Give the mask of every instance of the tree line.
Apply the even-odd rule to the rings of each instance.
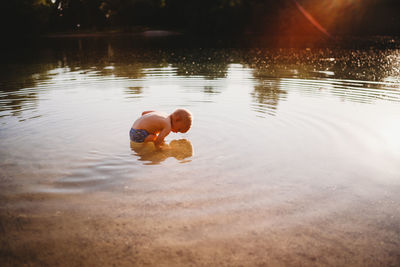
[[[304,6],[323,25],[328,25],[330,30],[340,34],[400,34],[400,1],[396,0],[334,1],[323,0],[319,1],[309,0],[284,0],[280,1],[272,0],[6,0],[1,4],[2,8],[1,25],[3,34],[11,36],[16,35],[37,35],[45,33],[61,32],[94,31],[116,30],[129,32],[145,28],[175,30],[200,34],[236,35],[236,34],[264,32],[278,34],[287,32],[292,33],[287,29],[297,26],[305,29],[312,26],[298,9],[297,3]],[[332,2],[343,2],[342,6],[333,6]]]

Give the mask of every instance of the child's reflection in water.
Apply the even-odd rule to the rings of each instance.
[[[193,155],[193,147],[190,141],[185,139],[180,139],[178,140],[173,140],[168,144],[164,143],[160,149],[156,149],[153,142],[144,143],[140,143],[130,142],[131,149],[135,152],[135,155],[139,156],[139,160],[144,161],[149,161],[145,164],[158,164],[162,162],[168,158],[173,157],[180,161],[182,163],[191,161],[189,160],[185,160]]]

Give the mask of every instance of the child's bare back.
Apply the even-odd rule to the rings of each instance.
[[[192,122],[192,115],[188,110],[184,109],[178,109],[169,115],[165,113],[156,111],[147,111],[143,112],[141,117],[134,122],[130,131],[130,138],[132,142],[142,143],[143,142],[154,142],[157,148],[163,143],[164,139],[171,131],[176,133],[179,132],[185,133],[190,129]]]

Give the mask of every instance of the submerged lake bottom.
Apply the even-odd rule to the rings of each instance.
[[[30,265],[91,266],[192,266],[398,266],[400,261],[400,53],[398,40],[393,40],[391,48],[369,46],[353,48],[170,48],[138,47],[135,40],[100,38],[72,38],[46,43],[25,55],[12,58],[1,66],[0,85],[0,261],[2,266]],[[185,134],[168,134],[165,148],[157,151],[152,144],[136,144],[129,141],[129,129],[144,110],[172,112],[177,108],[187,108],[194,116],[192,128]]]

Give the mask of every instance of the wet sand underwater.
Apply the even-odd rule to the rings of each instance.
[[[52,266],[147,266],[349,266],[397,266],[400,261],[400,227],[398,223],[400,219],[399,198],[393,199],[394,192],[387,192],[387,197],[372,199],[366,196],[372,192],[358,192],[350,198],[345,189],[330,187],[317,193],[307,185],[300,187],[289,184],[257,186],[234,184],[225,179],[214,179],[198,174],[197,178],[180,175],[179,171],[174,171],[168,175],[157,174],[150,179],[142,176],[119,193],[94,191],[82,194],[54,193],[28,193],[6,197],[2,195],[0,212],[1,250],[0,258],[3,266],[29,265]]]

